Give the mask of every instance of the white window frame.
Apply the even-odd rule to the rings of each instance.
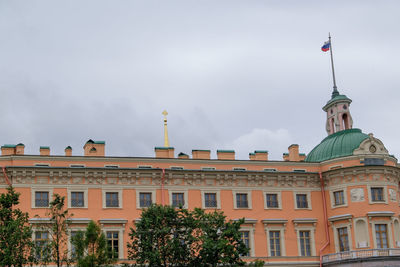
[[[221,209],[220,192],[220,190],[207,190],[203,189],[202,191],[201,189],[202,203],[202,208],[205,209]],[[206,207],[205,204],[205,194],[208,193],[215,193],[216,195],[217,207]]]
[[[152,204],[155,204],[156,202],[156,190],[154,189],[140,189],[136,188],[136,208],[139,209],[143,209],[148,207],[141,207],[140,204],[140,193],[151,193],[151,198]]]
[[[82,227],[72,227],[68,228],[68,240],[67,244],[68,254],[69,257],[73,256],[71,255],[72,245],[72,241],[71,236],[72,238],[71,232],[76,232],[80,231],[84,233],[85,233],[86,229],[86,227],[84,226]]]
[[[186,190],[169,190],[169,201],[171,206],[173,205],[172,202],[172,194],[175,193],[183,193],[184,195],[184,203],[183,208],[187,209],[188,207],[188,191]]]
[[[386,224],[387,230],[388,247],[390,248],[394,248],[393,244],[393,240],[392,225],[392,221],[390,220],[384,220],[380,219],[376,220],[371,220],[370,218],[370,223],[372,232],[373,244],[373,248],[377,249],[376,234],[375,224]]]
[[[233,199],[234,209],[245,210],[252,209],[252,191],[250,190],[232,190]],[[248,206],[249,207],[237,207],[237,200],[236,195],[239,194],[247,194]]]
[[[284,224],[267,224],[267,226],[265,226],[265,230],[267,238],[267,245],[268,257],[282,257],[286,256],[285,239],[285,231],[286,225]],[[271,256],[270,239],[270,231],[279,231],[280,233],[280,241],[281,255],[279,256]]]
[[[339,253],[340,251],[339,238],[338,232],[338,228],[347,228],[348,240],[349,244],[349,251],[353,250],[353,240],[351,230],[352,226],[351,222],[345,222],[347,223],[333,224],[332,226],[334,234],[335,249],[336,253]]]
[[[106,164],[105,163],[104,168],[117,169],[121,167],[117,164]]]
[[[184,170],[184,167],[182,166],[170,166],[170,169],[173,170]]]
[[[343,207],[347,207],[348,205],[347,191],[347,187],[343,187],[339,188],[335,188],[330,190],[331,208],[333,209]],[[344,203],[340,205],[335,205],[335,198],[334,193],[339,191],[343,191],[343,195]]]
[[[295,229],[297,238],[298,256],[299,257],[310,257],[308,256],[302,256],[301,253],[300,234],[300,231],[310,231],[310,243],[311,255],[309,256],[316,256],[315,239],[315,226],[295,226]]]
[[[388,204],[388,189],[386,185],[367,185],[368,197],[369,204]],[[381,188],[383,189],[383,193],[384,201],[373,201],[372,199],[371,188]]]
[[[120,188],[103,188],[102,193],[102,208],[105,209],[122,209],[123,205],[122,201],[123,199],[123,190]],[[118,207],[107,207],[106,204],[106,193],[114,193],[112,192],[117,192],[118,194],[118,203],[119,203]]]
[[[116,226],[112,227],[105,227],[102,223],[101,227],[103,232],[105,236],[106,241],[108,244],[107,233],[108,232],[119,232],[118,235],[118,260],[120,260],[124,259],[124,226],[120,227]]]
[[[137,168],[142,169],[152,169],[153,168],[152,165],[137,165]]]
[[[36,207],[35,204],[35,193],[38,192],[48,192],[49,196],[49,205],[53,198],[53,188],[45,187],[32,187],[31,190],[31,208],[34,209],[48,209],[49,207],[50,206],[44,207]]]
[[[277,172],[277,169],[275,168],[264,168],[263,171],[268,172]]]
[[[206,171],[211,171],[216,170],[216,167],[207,166],[203,166],[202,165],[201,170]]]
[[[279,210],[283,209],[282,208],[281,191],[279,190],[264,190],[263,193],[264,205],[264,209]],[[277,194],[278,207],[268,207],[267,204],[267,194]]]
[[[254,226],[241,226],[239,232],[243,232],[248,231],[249,233],[249,243],[250,247],[249,252],[249,256],[245,256],[248,257],[255,257],[255,245],[254,234],[255,230]]]
[[[67,188],[68,196],[68,208],[71,209],[87,209],[88,207],[88,188],[82,187],[69,187]],[[84,206],[82,207],[73,207],[71,202],[72,200],[72,192],[83,192],[84,196]]]
[[[294,205],[295,210],[312,210],[311,193],[311,191],[293,191]],[[308,207],[306,208],[301,208],[297,207],[297,199],[296,195],[298,194],[305,194],[307,198],[307,203]]]
[[[87,166],[84,164],[70,164],[69,167],[72,168],[83,168]]]
[[[233,167],[232,170],[235,171],[247,171],[247,168],[243,167]]]

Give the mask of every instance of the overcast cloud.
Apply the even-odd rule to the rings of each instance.
[[[332,87],[329,54],[321,52],[320,47],[327,40],[328,32],[332,33],[338,89],[353,100],[351,108],[355,128],[360,128],[366,133],[372,132],[382,140],[391,154],[400,155],[399,128],[398,122],[400,87],[400,53],[397,48],[400,37],[400,1],[290,1],[244,0],[118,1],[29,1],[0,1],[0,144],[24,143],[26,153],[39,154],[39,146],[50,146],[53,154],[62,154],[65,147],[71,144],[74,156],[83,154],[82,146],[89,139],[106,140],[106,154],[117,156],[154,156],[154,146],[163,146],[163,125],[161,112],[165,109],[169,112],[168,120],[170,141],[176,152],[191,153],[191,149],[213,149],[212,156],[216,157],[215,149],[234,149],[239,159],[248,159],[248,153],[256,150],[270,150],[270,159],[280,159],[291,143],[299,143],[301,152],[307,153],[325,137],[325,115],[321,108],[330,98]]]

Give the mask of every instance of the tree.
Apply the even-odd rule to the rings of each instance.
[[[92,221],[90,221],[87,227],[85,232],[79,231],[72,239],[72,243],[75,248],[75,255],[78,267],[86,267],[105,266],[112,263],[116,261],[113,256],[108,249],[107,242],[104,234],[101,230],[99,225]]]
[[[129,258],[135,260],[138,265],[161,266],[191,266],[244,265],[244,262],[240,259],[240,255],[247,253],[248,250],[241,240],[239,229],[244,220],[232,222],[227,222],[225,217],[222,212],[205,213],[202,209],[196,209],[192,212],[182,208],[176,208],[169,206],[153,205],[142,212],[140,221],[135,223],[136,229],[130,228],[130,235],[131,241],[128,245]]]
[[[14,189],[11,186],[7,188],[7,194],[2,193],[0,196],[0,266],[22,266],[31,263],[35,261],[33,248],[34,244],[32,241],[32,230],[28,223],[29,214],[23,212],[14,206],[19,205],[19,193],[16,193]]]
[[[47,231],[51,237],[47,247],[51,260],[55,262],[58,267],[62,266],[64,262],[65,263],[69,263],[70,261],[66,245],[68,241],[68,231],[69,221],[72,215],[73,214],[69,214],[68,209],[65,209],[65,196],[61,197],[59,194],[54,194],[54,198],[49,204],[49,209],[46,213],[46,216],[50,218],[50,223],[42,226],[43,229],[47,230]]]

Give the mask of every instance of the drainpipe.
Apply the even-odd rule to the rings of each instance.
[[[161,201],[163,206],[165,205],[164,194],[164,190],[165,174],[165,168],[162,168],[162,172],[161,187]]]
[[[322,198],[323,204],[324,218],[324,222],[326,238],[326,242],[321,248],[319,251],[320,259],[320,267],[322,267],[322,252],[330,243],[330,239],[328,225],[327,215],[326,198],[325,194],[324,183],[321,172],[319,172],[320,181],[321,185]]]
[[[6,183],[10,186],[12,186],[12,185],[7,175],[6,171],[6,167],[2,167],[2,169],[5,179]]]

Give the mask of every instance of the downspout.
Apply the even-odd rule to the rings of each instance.
[[[321,248],[319,251],[320,259],[320,267],[322,267],[322,252],[330,243],[330,239],[328,225],[327,214],[326,199],[324,186],[324,182],[321,171],[320,173],[319,171],[319,175],[321,186],[322,198],[323,204],[324,218],[324,222],[326,238],[326,242]]]
[[[161,185],[161,202],[163,206],[165,205],[164,194],[164,190],[165,174],[165,168],[162,168],[162,172]]]
[[[10,181],[6,172],[6,167],[2,167],[2,169],[6,183],[10,186],[12,186],[11,182]]]

